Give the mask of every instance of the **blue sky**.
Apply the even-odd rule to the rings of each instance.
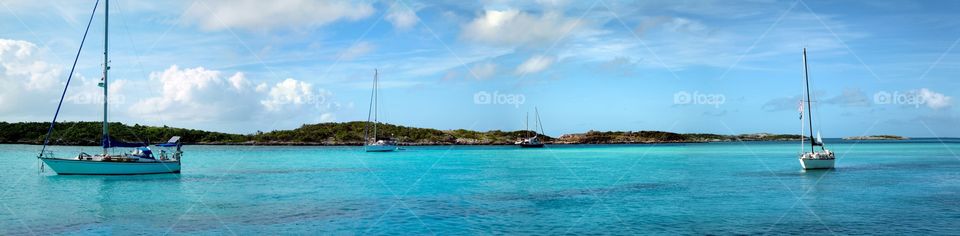
[[[801,48],[808,47],[816,125],[826,137],[891,134],[919,137],[960,136],[960,116],[955,105],[960,89],[956,76],[960,70],[960,21],[954,15],[960,8],[957,1],[562,1],[312,1],[286,0],[268,4],[261,1],[114,1],[110,2],[111,119],[120,122],[183,127],[241,133],[295,128],[305,123],[366,120],[373,70],[380,69],[383,122],[440,129],[508,130],[523,129],[525,114],[539,108],[547,135],[603,130],[653,130],[719,133],[799,133],[797,106],[803,89]],[[0,121],[45,121],[50,119],[95,1],[0,1],[0,88]],[[101,97],[97,91],[103,47],[103,5],[96,15],[60,120],[98,120]]]

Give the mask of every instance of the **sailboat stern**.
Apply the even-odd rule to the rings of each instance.
[[[821,169],[833,169],[835,164],[835,154],[827,149],[822,152],[809,152],[801,154],[799,160],[801,165],[804,170]]]
[[[835,159],[801,159],[803,158],[799,159],[801,165],[804,170],[823,169],[834,169]]]

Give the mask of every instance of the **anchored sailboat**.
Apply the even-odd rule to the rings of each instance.
[[[545,146],[541,141],[539,137],[539,133],[544,133],[543,132],[542,123],[541,124],[539,114],[537,108],[535,108],[535,122],[536,120],[535,129],[539,127],[540,132],[538,133],[529,129],[529,114],[527,114],[526,125],[526,131],[533,135],[528,138],[525,138],[515,143],[516,144],[523,148],[541,148]]]
[[[53,119],[46,135],[43,147],[38,157],[43,163],[53,169],[57,174],[66,175],[124,175],[170,173],[179,173],[181,169],[180,159],[182,155],[180,137],[176,136],[172,138],[166,143],[155,145],[161,151],[155,154],[147,143],[127,143],[115,140],[110,136],[108,118],[108,73],[109,69],[108,50],[108,36],[107,31],[108,27],[109,5],[108,0],[104,4],[105,13],[104,28],[104,53],[103,76],[99,86],[103,88],[103,117],[101,147],[103,152],[93,155],[82,152],[75,157],[70,159],[54,158],[53,153],[46,150],[71,79],[80,53],[99,1],[95,5],[72,68]],[[118,154],[111,154],[110,150],[121,147],[134,148],[130,153]]]
[[[834,168],[835,158],[835,154],[829,150],[825,148],[819,132],[816,135],[818,136],[814,140],[813,123],[808,71],[806,49],[803,49],[804,72],[806,97],[806,105],[808,114],[807,118],[809,126],[809,136],[811,140],[810,145],[811,148],[809,152],[804,151],[805,146],[803,136],[801,134],[801,153],[799,156],[799,160],[801,165],[804,170],[815,169],[830,169]],[[802,102],[800,107],[801,113],[801,126],[803,126],[803,119],[802,112],[803,106]],[[815,150],[818,145],[820,147],[820,151]]]
[[[378,70],[375,69],[375,72],[370,106],[368,114],[367,127],[365,130],[364,140],[365,144],[365,150],[368,152],[390,152],[398,149],[395,141],[388,139],[379,139],[377,127],[378,122],[379,92],[379,87]],[[369,135],[369,126],[372,126],[372,135]]]

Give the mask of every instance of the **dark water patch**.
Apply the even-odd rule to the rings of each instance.
[[[960,168],[960,160],[950,160],[948,161],[936,161],[914,162],[881,163],[877,164],[868,164],[844,166],[836,170],[844,171],[865,171],[888,170],[920,170],[944,168]]]
[[[629,183],[627,184],[622,184],[611,187],[586,188],[570,189],[552,191],[519,193],[509,193],[486,197],[489,199],[497,201],[527,201],[536,203],[549,205],[566,201],[574,201],[569,203],[575,205],[581,203],[586,199],[592,203],[597,197],[604,198],[613,195],[666,192],[681,191],[687,189],[683,185],[675,183]]]
[[[100,222],[93,220],[86,220],[88,221],[76,222],[68,222],[58,221],[52,224],[48,223],[29,225],[30,221],[23,224],[16,222],[11,225],[2,227],[0,230],[0,234],[5,235],[44,235],[61,234],[81,232],[88,229],[97,227]]]
[[[346,218],[355,219],[361,218],[372,213],[368,208],[364,208],[358,205],[350,206],[345,206],[335,207],[331,205],[321,206],[313,205],[289,209],[278,212],[259,212],[239,219],[238,223],[249,225],[266,225],[285,224],[294,222],[315,221],[324,221],[334,219],[341,220]]]
[[[222,171],[222,173],[237,174],[287,174],[310,173],[340,173],[345,172],[349,173],[354,172],[369,172],[376,171],[375,169],[359,168],[301,168],[299,169],[266,169],[244,170],[230,170]]]
[[[812,177],[819,177],[822,175],[832,174],[838,171],[837,169],[829,170],[809,170],[807,171],[790,169],[792,170],[771,170],[773,171],[761,170],[740,172],[734,173],[733,176],[738,177]]]
[[[316,202],[280,203],[241,206],[230,204],[211,204],[211,208],[218,209],[219,215],[206,216],[202,215],[207,211],[200,206],[190,214],[172,230],[178,233],[186,233],[201,232],[219,229],[251,226],[255,227],[290,224],[311,225],[340,221],[358,221],[365,217],[373,217],[388,207],[380,203],[355,201]],[[347,228],[342,225],[333,225],[338,228]],[[219,211],[226,208],[232,208],[228,211]]]
[[[785,170],[774,170],[770,171],[764,170],[748,171],[735,173],[734,176],[743,177],[819,177],[822,175],[841,175],[850,173],[876,171],[901,170],[924,170],[950,168],[960,168],[960,161],[936,161],[932,162],[921,162],[913,163],[907,162],[889,163],[867,164],[845,165],[838,164],[837,168],[825,170],[801,170],[797,169]]]

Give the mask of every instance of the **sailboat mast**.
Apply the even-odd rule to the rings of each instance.
[[[109,0],[105,0],[105,5],[104,38],[104,53],[103,76],[103,92],[104,96],[103,105],[103,129],[102,133],[103,137],[102,142],[107,142],[101,144],[104,148],[104,155],[107,155],[107,148],[105,148],[109,146],[110,138],[109,140],[108,109],[108,72],[109,68],[108,61],[108,32],[109,4]]]
[[[541,134],[543,134],[544,131],[543,130],[542,123],[540,119],[539,113],[537,108],[535,106],[535,111],[537,126],[538,126],[540,130],[538,135]]]
[[[378,99],[379,95],[378,86],[378,71],[379,70],[375,69],[374,88],[374,109],[373,140],[375,143],[377,140],[377,135],[378,111],[378,107],[379,103]]]
[[[810,97],[809,75],[807,61],[806,49],[804,47],[803,51],[804,73],[806,88],[807,105],[808,117],[809,128],[811,141],[811,153],[815,148],[816,142],[813,137],[812,122],[811,95]]]
[[[525,131],[527,131],[529,137],[530,132],[529,125],[529,113],[528,111],[526,115],[525,126]]]

